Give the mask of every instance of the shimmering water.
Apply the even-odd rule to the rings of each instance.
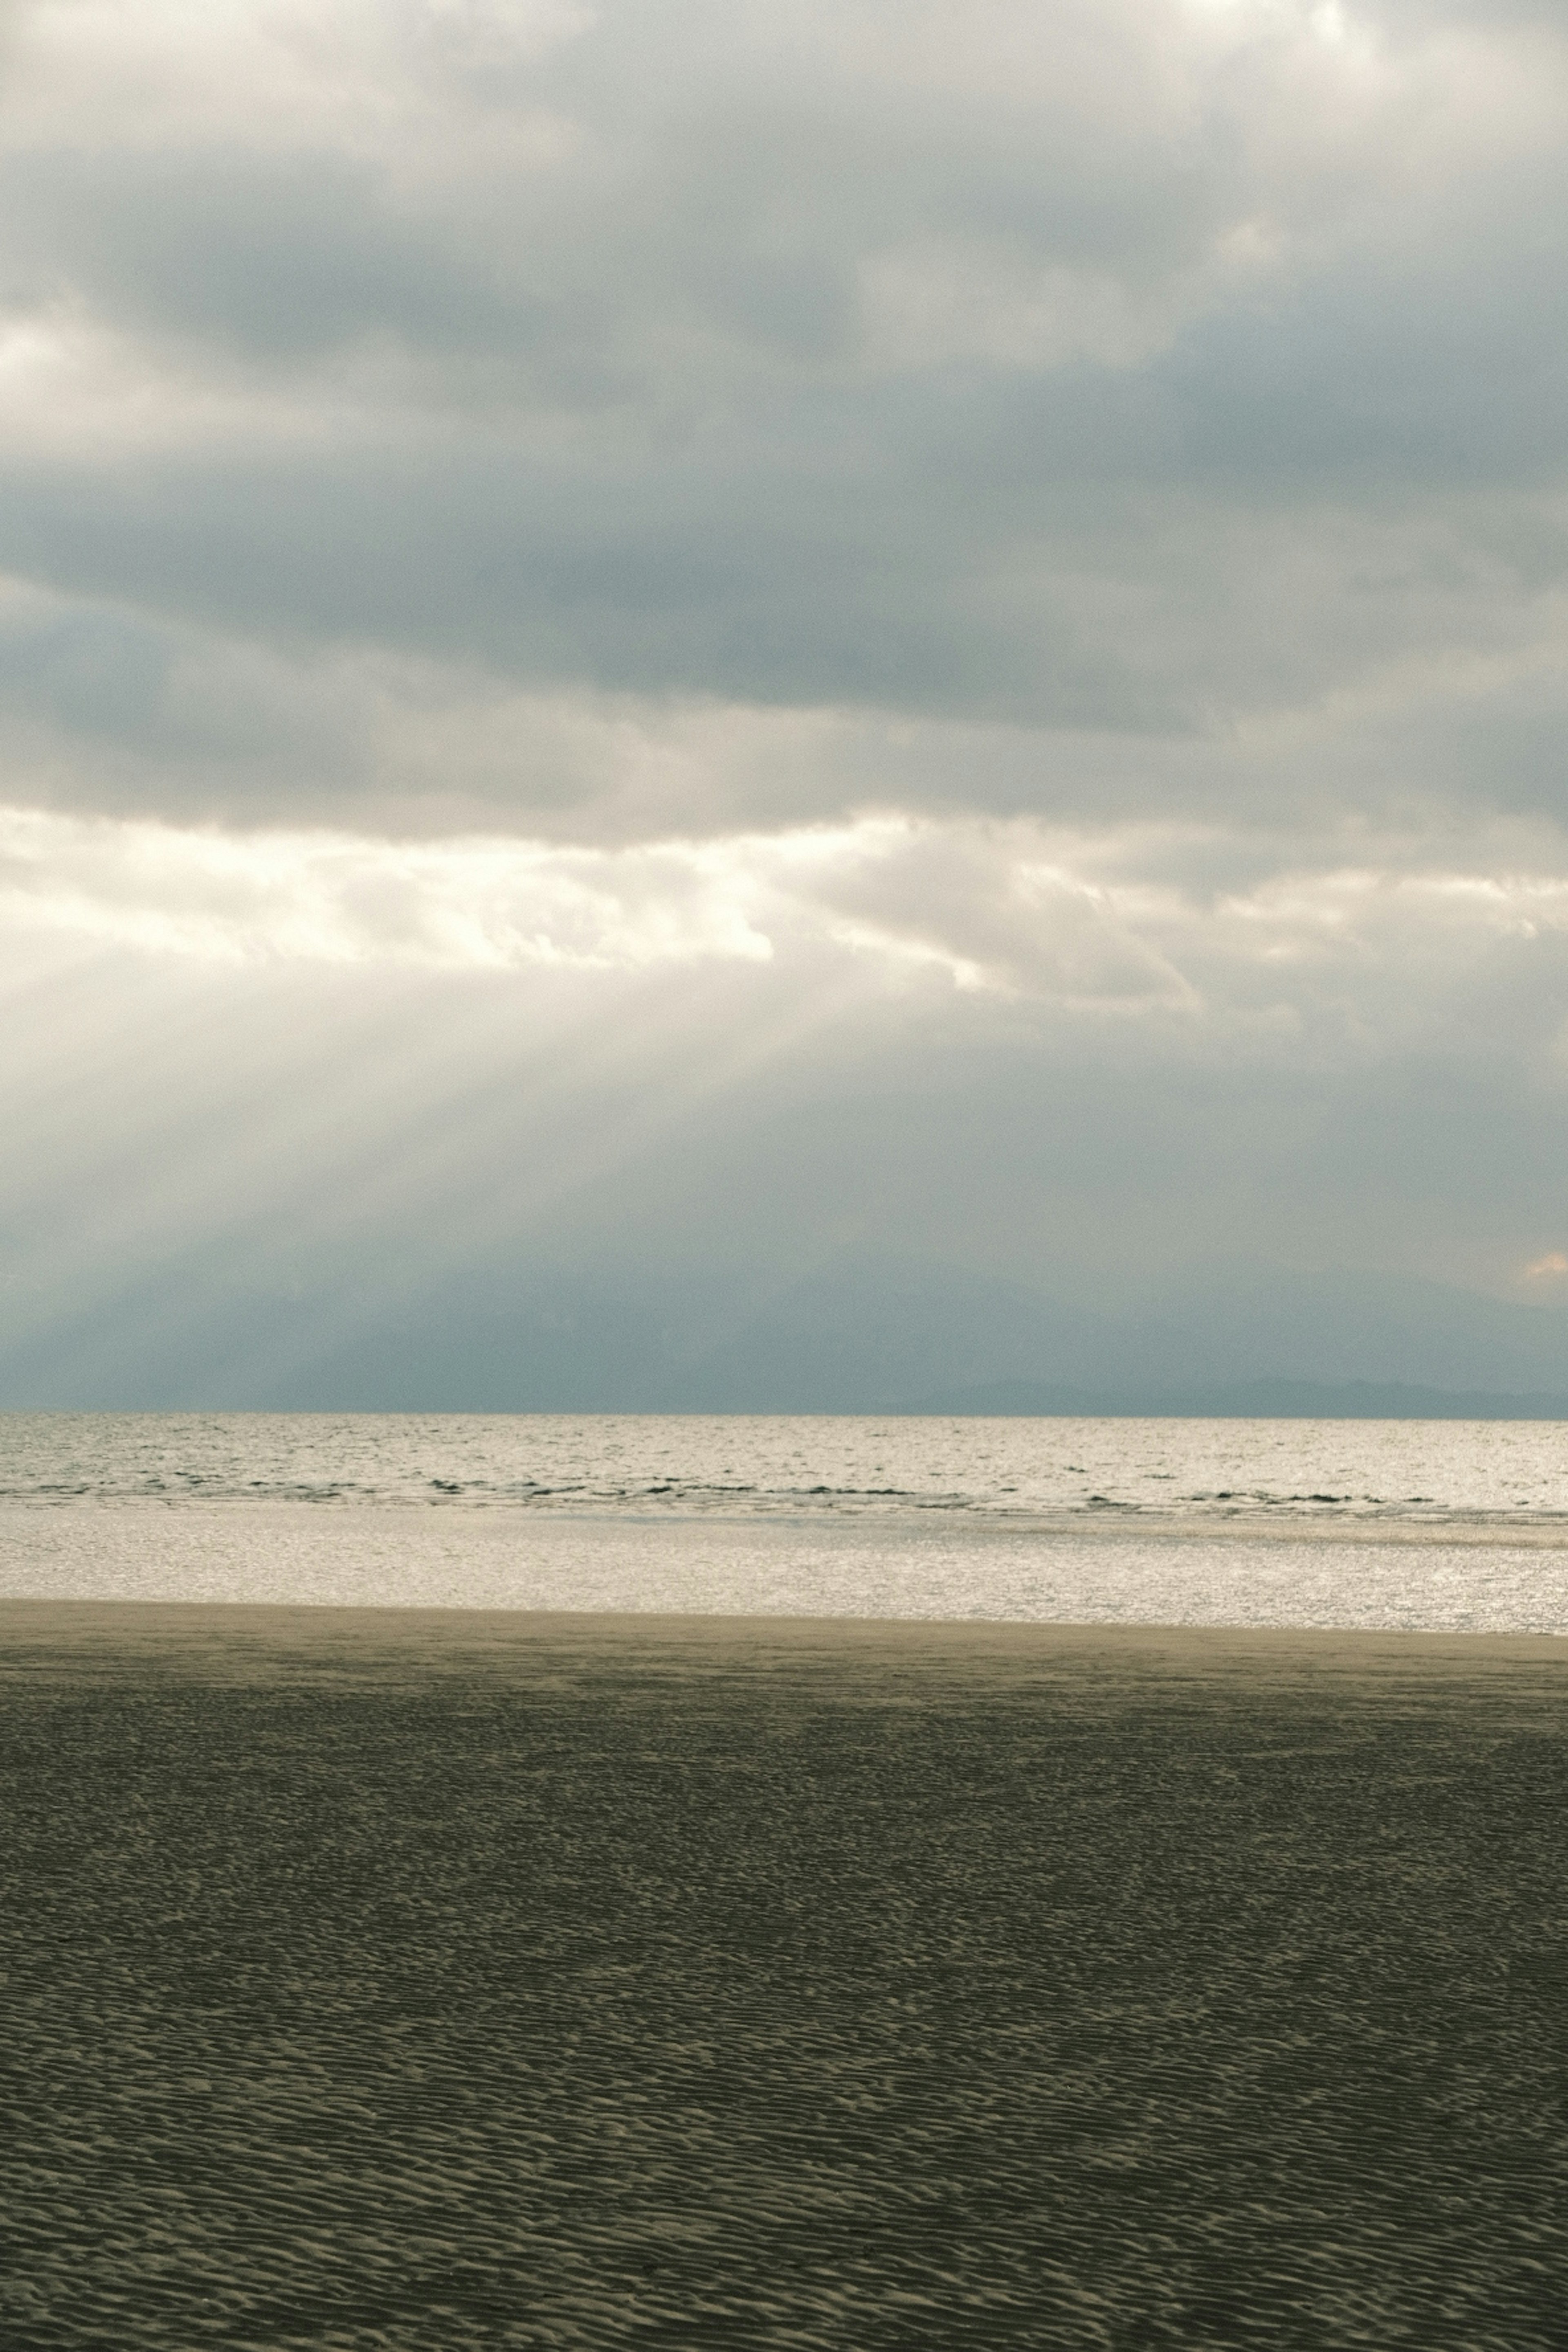
[[[43,1597],[623,1610],[1568,1632],[1568,1427],[1562,1423],[797,1417],[79,1415],[0,1416],[0,1593]]]
[[[1414,1528],[1568,1529],[1568,1424],[1555,1423],[739,1416],[53,1414],[0,1416],[0,1497],[23,1500],[256,1500],[727,1517],[943,1515],[1075,1524],[1108,1512],[1212,1527],[1238,1521],[1393,1523]]]

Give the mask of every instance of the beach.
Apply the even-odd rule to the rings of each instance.
[[[742,2346],[1371,2347],[1525,2352],[1559,2344],[1566,2175],[1561,2114],[1568,1939],[1561,1873],[1568,1710],[1562,1641],[1539,1636],[447,1610],[193,1606],[10,1600],[0,1605],[5,1739],[6,2107],[22,2119],[2,2164],[13,2252],[0,2330],[16,2346],[320,2347]]]
[[[1568,2352],[1568,0],[987,0],[980,6],[543,0],[0,0],[0,2352]]]

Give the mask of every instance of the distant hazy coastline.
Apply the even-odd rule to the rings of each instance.
[[[1100,1391],[1016,1380],[977,1384],[934,1394],[913,1403],[885,1403],[875,1410],[890,1414],[980,1416],[1333,1420],[1568,1421],[1568,1392],[1452,1391],[1429,1386],[1363,1381],[1326,1382],[1279,1379],[1183,1389]]]

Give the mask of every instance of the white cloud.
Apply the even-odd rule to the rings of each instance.
[[[157,952],[236,962],[275,959],[445,970],[552,967],[633,970],[705,958],[765,959],[770,942],[749,922],[743,863],[715,845],[638,848],[619,854],[563,850],[504,840],[398,844],[327,835],[234,835],[149,824],[81,820],[15,811],[0,814],[0,905],[14,920]]]
[[[1164,831],[1053,837],[1037,826],[879,817],[773,834],[593,849],[500,837],[395,842],[321,832],[248,834],[10,810],[0,813],[0,915],[15,931],[230,965],[322,965],[395,971],[655,975],[660,969],[777,962],[786,990],[837,959],[894,989],[941,978],[963,995],[1052,1013],[1154,1024],[1150,1050],[1171,1050],[1173,1021],[1193,1045],[1247,1031],[1296,1051],[1303,1035],[1392,1046],[1449,1019],[1521,955],[1568,938],[1568,877],[1403,874],[1361,866],[1273,873],[1240,891],[1194,891],[1172,877],[1183,858],[1203,849]],[[1541,982],[1548,993],[1560,983],[1560,957],[1553,951]]]

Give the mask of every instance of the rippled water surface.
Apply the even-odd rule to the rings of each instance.
[[[0,1499],[296,1500],[321,1504],[733,1516],[924,1514],[1079,1521],[1108,1513],[1217,1524],[1255,1517],[1316,1525],[1343,1519],[1436,1528],[1479,1523],[1568,1528],[1568,1424],[1557,1423],[684,1416],[118,1414],[0,1415]]]

